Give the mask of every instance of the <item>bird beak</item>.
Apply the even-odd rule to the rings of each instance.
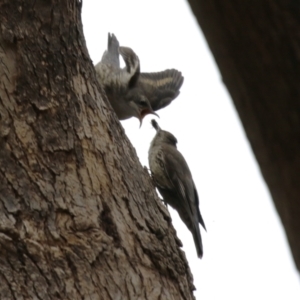
[[[152,114],[158,117],[159,119],[159,115],[156,113],[151,109],[147,109],[149,108],[141,110],[139,119],[140,123],[140,127],[141,129],[143,119],[146,115],[151,114]]]

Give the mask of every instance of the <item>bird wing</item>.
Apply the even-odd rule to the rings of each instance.
[[[176,193],[181,199],[185,203],[184,207],[188,208],[188,212],[191,216],[195,216],[204,229],[207,230],[199,208],[199,200],[198,193],[188,166],[184,158],[180,152],[176,148],[172,147],[168,147],[168,151],[163,151],[163,164],[165,172]],[[164,154],[168,152],[168,155]],[[180,166],[180,168],[177,167]]]
[[[136,86],[142,89],[144,95],[148,98],[153,110],[155,111],[160,109],[166,106],[180,94],[179,90],[183,83],[184,78],[180,72],[174,69],[168,69],[162,72],[148,73],[140,73],[137,79]]]
[[[167,151],[163,151],[163,164],[165,172],[169,181],[176,193],[180,198],[184,204],[183,207],[187,208],[187,212],[192,219],[195,214],[194,212],[196,203],[198,199],[192,199],[194,198],[189,191],[194,191],[194,185],[192,177],[190,171],[186,162],[184,158],[180,152],[176,148],[172,147],[168,147]],[[178,164],[182,168],[178,169]]]
[[[124,59],[125,65],[126,65],[125,70],[121,70],[124,72],[126,70],[125,75],[126,73],[127,78],[129,78],[128,83],[128,88],[130,88],[134,87],[137,81],[140,74],[140,62],[138,57],[134,51],[130,48],[126,47],[119,47],[119,52],[123,59]]]
[[[120,53],[125,62],[126,66],[123,70],[118,65],[118,67],[112,62],[116,53],[110,53],[110,50],[106,51],[103,56],[106,59],[102,59],[95,67],[98,80],[105,86],[109,88],[114,87],[115,90],[122,91],[127,91],[130,87],[134,85],[140,73],[140,68],[139,59],[132,49],[125,47],[118,47],[118,51],[117,55],[118,59]],[[114,46],[116,42],[113,39],[111,42]],[[116,37],[113,35],[114,39]]]
[[[200,212],[199,205],[199,199],[197,190],[195,185],[193,181],[194,192],[195,198],[195,200],[197,211],[198,220],[199,222],[206,231],[206,227],[204,221]]]
[[[203,257],[203,248],[201,235],[198,223],[205,227],[199,208],[199,201],[197,191],[194,184],[190,170],[184,158],[178,150],[171,146],[167,151],[163,151],[165,154],[163,158],[165,172],[172,186],[172,189],[164,190],[159,189],[163,196],[166,196],[170,204],[174,204],[174,206],[182,220],[186,225],[192,234],[197,251],[198,257]]]

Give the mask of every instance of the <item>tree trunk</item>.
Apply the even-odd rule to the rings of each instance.
[[[297,268],[300,272],[300,145],[300,21],[300,6],[298,1],[270,0],[244,1],[198,0],[188,0],[197,18],[219,67],[224,81],[231,95],[242,122],[251,145],[274,201],[277,210],[283,223]]]
[[[56,1],[31,0],[22,1],[0,0],[0,153],[0,299],[194,299],[192,277],[184,254],[180,248],[168,212],[157,197],[148,172],[140,164],[135,152],[95,78],[95,72],[87,51],[82,31],[81,17],[81,1],[72,0]]]

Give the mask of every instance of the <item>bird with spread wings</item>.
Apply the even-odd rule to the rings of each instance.
[[[146,73],[140,72],[140,62],[138,57],[131,48],[119,46],[119,42],[114,34],[108,34],[108,45],[107,49],[104,53],[100,62],[95,67],[97,78],[101,85],[103,86],[109,100],[119,120],[124,120],[133,117],[139,118],[141,124],[144,117],[148,114],[156,114],[155,111],[165,107],[171,103],[179,94],[179,90],[183,83],[184,78],[180,72],[174,69],[168,69],[162,72]],[[121,55],[125,63],[125,67],[121,69],[120,64],[119,55]]]

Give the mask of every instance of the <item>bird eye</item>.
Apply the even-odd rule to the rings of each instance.
[[[140,100],[139,103],[141,106],[147,106],[147,102],[144,100]]]

